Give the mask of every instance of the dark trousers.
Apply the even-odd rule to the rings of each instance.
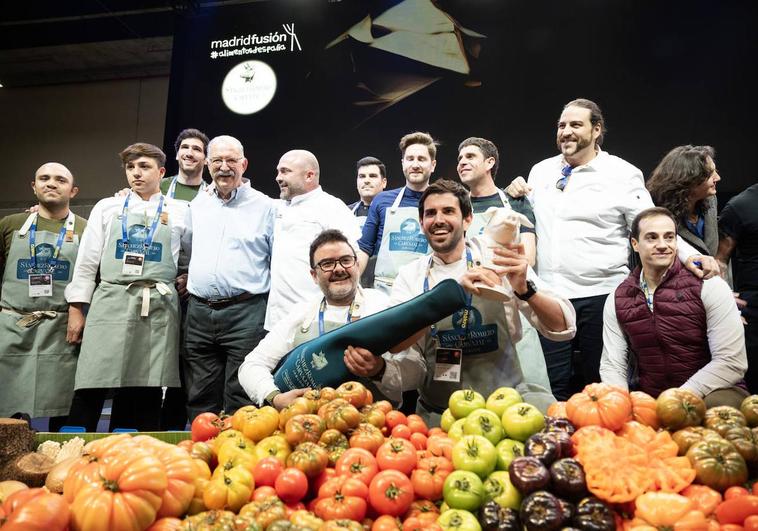
[[[117,428],[134,429],[141,431],[158,431],[160,427],[160,415],[162,392],[161,387],[125,387],[115,389],[109,429],[110,432]],[[87,432],[95,432],[105,400],[110,389],[106,388],[80,389],[75,392],[67,423],[72,426],[84,426]]]
[[[603,321],[603,309],[607,295],[571,299],[570,301],[576,312],[576,321],[577,331],[576,335],[571,341],[557,342],[540,337],[545,358],[552,391],[557,400],[566,400],[575,392],[579,391],[586,384],[600,381],[599,368],[603,345],[602,339]],[[578,369],[574,371],[574,351],[578,351],[579,355],[577,361]]]
[[[208,411],[216,413],[223,411],[231,414],[239,408],[253,403],[239,384],[237,372],[245,358],[266,334],[263,328],[267,302],[267,293],[218,309],[213,309],[192,295],[187,309],[184,357],[188,415],[190,422],[200,413]]]
[[[758,292],[754,291],[740,292],[740,298],[746,300],[748,304],[742,311],[742,314],[747,321],[745,328],[745,341],[748,364],[748,369],[745,378],[750,393],[758,393]]]
[[[181,386],[177,388],[167,388],[164,398],[161,410],[160,427],[161,431],[181,431],[185,430],[187,423],[187,402],[185,380],[186,365],[184,352],[185,350],[185,322],[188,300],[181,300],[180,305],[181,318],[180,325],[179,364],[179,371]]]

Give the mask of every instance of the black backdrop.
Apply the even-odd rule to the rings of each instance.
[[[246,175],[257,188],[277,198],[274,169],[281,154],[294,147],[312,150],[320,160],[323,188],[348,202],[356,200],[354,161],[365,155],[375,155],[387,163],[390,188],[403,184],[397,141],[405,133],[415,130],[428,131],[441,142],[435,177],[454,177],[457,142],[470,135],[491,138],[500,148],[501,162],[497,183],[503,187],[516,175],[526,176],[532,164],[555,153],[555,122],[565,101],[585,96],[600,103],[609,129],[603,148],[637,165],[647,176],[667,150],[682,143],[709,144],[717,149],[717,164],[723,180],[719,185],[719,204],[756,181],[755,114],[758,2],[688,0],[642,1],[577,0],[570,2],[483,0],[437,0],[434,4],[457,22],[455,34],[471,65],[468,75],[436,67],[402,56],[407,47],[395,53],[374,49],[352,38],[326,49],[326,45],[369,14],[374,19],[403,0],[273,0],[190,11],[177,18],[164,145],[171,159],[175,135],[185,127],[197,127],[211,136],[228,133],[242,140],[250,165]],[[277,75],[277,92],[268,106],[253,115],[231,113],[221,98],[221,84],[231,67],[250,59],[265,61]],[[301,50],[286,36],[282,51],[210,59],[211,41],[252,34],[284,33],[282,24],[293,24]],[[392,89],[413,87],[416,79],[440,79],[379,112],[365,86],[384,95]],[[398,20],[426,43],[430,41],[428,23],[401,12]],[[373,26],[374,39],[392,33],[385,27]],[[470,37],[466,30],[473,30],[487,38]]]

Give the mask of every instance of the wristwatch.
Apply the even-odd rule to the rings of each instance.
[[[522,294],[519,293],[514,290],[514,293],[518,299],[525,301],[529,300],[537,291],[535,283],[531,280],[527,280],[526,285],[527,283],[527,291]]]
[[[265,403],[270,406],[275,407],[273,401],[276,396],[282,393],[277,389],[277,390],[273,391],[266,396],[264,400]]]

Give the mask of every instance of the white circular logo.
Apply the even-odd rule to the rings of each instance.
[[[222,86],[222,98],[227,107],[234,113],[245,115],[256,113],[266,107],[272,99],[276,91],[277,84],[276,75],[270,66],[260,60],[250,60],[238,64],[231,69],[224,79]]]

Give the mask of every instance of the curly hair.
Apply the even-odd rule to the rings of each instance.
[[[700,146],[687,145],[676,147],[667,153],[653,171],[646,185],[655,205],[667,208],[683,224],[689,215],[689,199],[692,189],[706,181],[714,171],[713,162],[709,162],[709,158],[713,160],[715,156],[715,150],[710,146]],[[703,201],[699,201],[695,206],[695,210],[701,209]]]

